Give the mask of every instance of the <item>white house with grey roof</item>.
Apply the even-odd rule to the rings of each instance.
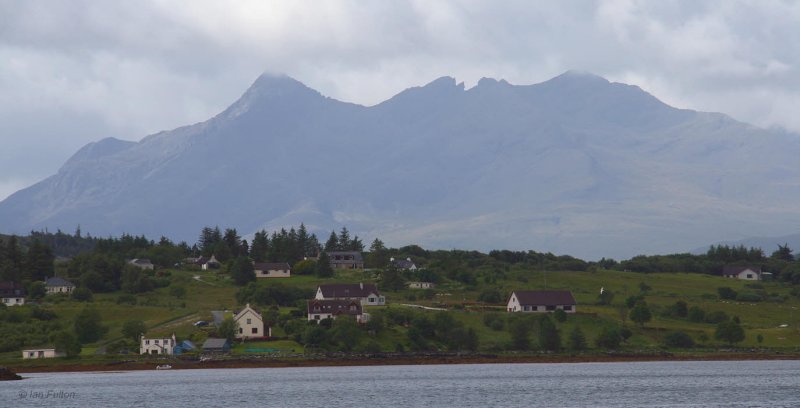
[[[47,294],[56,294],[60,293],[69,294],[75,289],[75,285],[71,282],[65,279],[58,277],[52,277],[45,280],[45,285]]]

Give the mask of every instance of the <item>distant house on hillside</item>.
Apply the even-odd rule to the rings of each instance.
[[[327,318],[334,319],[342,315],[347,315],[352,316],[360,323],[366,323],[369,319],[369,315],[363,312],[362,304],[356,300],[322,300],[314,299],[307,301],[307,320],[318,322]]]
[[[291,269],[288,263],[283,262],[281,263],[255,263],[254,268],[255,276],[258,278],[287,278],[291,276]]]
[[[14,282],[0,282],[0,301],[7,306],[20,306],[25,304],[26,294],[26,290],[21,284]]]
[[[45,284],[46,290],[48,294],[55,294],[62,293],[69,294],[74,290],[75,286],[72,282],[59,277],[53,277],[45,279]]]
[[[761,280],[762,276],[762,272],[760,268],[755,267],[743,266],[725,266],[722,273],[723,277],[736,279],[747,280]]]
[[[201,269],[203,270],[207,270],[218,269],[221,267],[221,263],[217,260],[213,254],[212,255],[209,259],[204,259],[206,258],[201,259]]]
[[[408,282],[408,287],[411,289],[431,289],[435,287],[435,283],[429,282],[425,282],[411,281],[413,282]]]
[[[403,259],[396,259],[392,257],[390,260],[390,264],[394,265],[396,268],[401,269],[413,271],[417,269],[417,267],[410,257]]]
[[[177,345],[174,333],[171,337],[163,338],[146,338],[143,334],[140,339],[140,354],[145,355],[145,354],[152,355],[173,355],[175,346]]]
[[[55,348],[46,348],[42,349],[30,349],[22,350],[22,359],[35,359],[50,358],[61,357],[65,356],[65,353],[57,352]]]
[[[238,331],[235,336],[242,339],[271,336],[271,330],[269,329],[265,330],[265,326],[263,320],[262,315],[252,308],[247,304],[245,308],[238,312],[235,312],[233,319],[238,325]]]
[[[542,290],[540,291],[513,291],[507,303],[507,308],[508,312],[551,312],[560,309],[568,313],[576,313],[576,303],[575,299],[570,291],[558,290]]]
[[[357,300],[363,305],[369,305],[374,306],[385,305],[385,299],[380,293],[375,284],[367,284],[359,283],[357,284],[329,284],[319,285],[316,294],[315,299],[320,300]]]
[[[128,264],[139,267],[140,268],[144,270],[153,270],[154,268],[154,264],[148,259],[141,259],[135,258],[137,259],[132,259],[128,261]]]
[[[329,258],[331,267],[335,269],[364,269],[364,261],[361,252],[355,251],[332,251],[327,253]]]

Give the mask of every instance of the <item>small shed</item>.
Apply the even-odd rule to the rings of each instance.
[[[230,352],[231,344],[227,339],[217,338],[208,338],[203,344],[203,351],[213,353],[226,353]]]

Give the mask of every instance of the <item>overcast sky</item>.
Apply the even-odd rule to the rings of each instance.
[[[541,82],[570,69],[588,71],[615,81],[638,85],[673,106],[726,113],[739,120],[765,127],[781,127],[800,133],[800,2],[776,1],[511,1],[261,1],[32,1],[0,0],[0,199],[54,173],[81,145],[110,136],[137,141],[148,134],[207,119],[231,104],[261,72],[285,73],[331,97],[370,106],[403,90],[448,74],[472,87],[481,77],[503,78],[516,85]]]

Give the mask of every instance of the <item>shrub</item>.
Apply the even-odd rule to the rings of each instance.
[[[619,347],[621,340],[619,329],[615,327],[610,326],[606,326],[601,330],[596,339],[595,343],[598,348],[609,349],[615,349]]]
[[[684,332],[680,331],[676,331],[670,333],[666,335],[664,339],[664,343],[667,347],[678,348],[690,348],[694,346],[694,341],[689,335]]]
[[[582,331],[579,327],[575,327],[570,333],[568,339],[568,348],[573,351],[581,351],[587,348],[586,340],[584,335]]]
[[[737,301],[748,302],[759,302],[763,300],[762,296],[756,293],[752,292],[741,292],[737,294],[736,299]]]
[[[726,321],[729,319],[728,315],[723,311],[714,311],[707,314],[705,319],[707,323],[718,323]]]
[[[729,300],[735,300],[737,296],[737,292],[729,287],[719,287],[717,290],[720,298],[722,299]]]
[[[700,323],[705,321],[705,311],[699,307],[697,306],[692,306],[688,311],[688,319],[693,322]]]
[[[295,264],[292,270],[292,274],[301,275],[313,275],[316,270],[316,261],[308,259],[309,260],[303,260],[296,263]]]
[[[560,323],[566,322],[567,318],[567,313],[562,309],[558,309],[553,312],[553,316],[556,321]]]
[[[497,289],[486,289],[479,294],[478,301],[489,303],[499,303],[503,301],[502,295],[500,293]]]
[[[73,300],[84,302],[91,302],[93,299],[93,294],[91,290],[85,287],[78,287],[80,288],[75,288],[72,292],[71,296]]]
[[[677,301],[667,310],[667,315],[675,317],[684,318],[688,316],[688,306],[686,302],[682,301]]]

